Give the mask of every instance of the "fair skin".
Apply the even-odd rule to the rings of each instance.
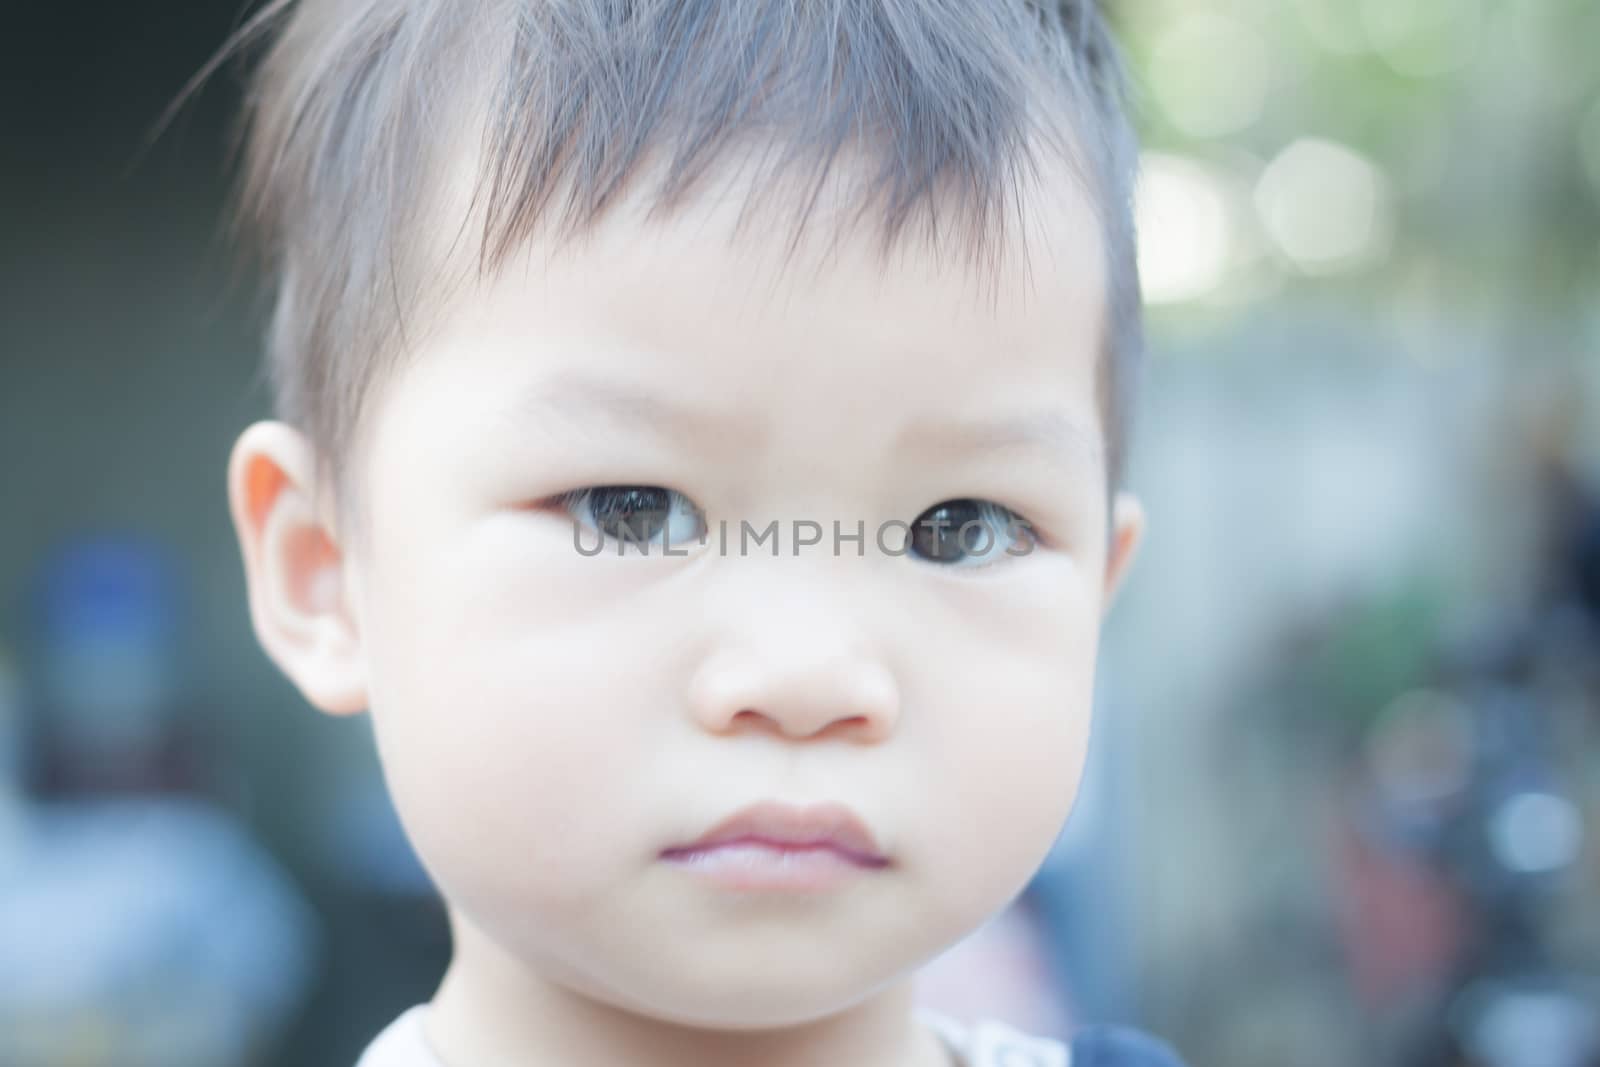
[[[1142,509],[1123,491],[1108,517],[1093,378],[1105,293],[1092,207],[1070,179],[1056,181],[1047,207],[1029,210],[1031,274],[1012,256],[995,305],[961,266],[912,246],[886,271],[863,239],[846,241],[824,270],[776,271],[784,234],[757,226],[731,244],[722,239],[736,205],[710,197],[648,225],[625,203],[582,244],[547,257],[537,244],[487,283],[454,296],[412,362],[377,395],[359,468],[364,536],[342,530],[313,482],[313,450],[292,427],[268,420],[247,428],[229,459],[230,504],[245,560],[252,622],[265,649],[312,704],[335,715],[371,710],[385,777],[410,838],[448,903],[456,954],[427,1016],[426,1034],[442,1062],[453,1067],[947,1065],[949,1055],[912,1017],[914,971],[1009,903],[1029,882],[1070,812],[1085,754],[1099,629],[1142,535]],[[709,884],[659,856],[739,808],[762,799],[844,803],[861,815],[892,862],[822,893],[742,893]],[[573,515],[550,500],[567,489],[660,486],[705,515],[709,543],[589,557],[574,550]],[[963,497],[994,501],[1023,517],[1039,537],[1029,552],[976,565],[880,552],[873,531]],[[782,553],[718,551],[717,523],[781,524]],[[951,435],[976,420],[1014,427],[1035,418],[1054,433],[988,450]],[[792,555],[792,522],[818,520],[825,540]],[[833,552],[831,520],[868,537]],[[651,401],[683,414],[658,426],[646,416]],[[629,406],[604,406],[606,387],[632,389]]]

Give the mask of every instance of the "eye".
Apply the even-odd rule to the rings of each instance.
[[[1029,522],[1013,511],[991,501],[962,498],[943,502],[925,511],[912,523],[907,545],[909,554],[934,562],[965,568],[975,568],[990,565],[1007,557],[1024,555],[1032,550],[1036,542]]]
[[[661,487],[617,485],[582,488],[563,493],[552,502],[568,512],[576,522],[609,538],[637,543],[675,545],[705,537],[704,514],[682,493]]]

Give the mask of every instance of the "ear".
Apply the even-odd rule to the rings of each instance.
[[[1145,514],[1139,498],[1124,490],[1119,490],[1114,494],[1110,542],[1108,546],[1102,601],[1102,617],[1109,611],[1118,594],[1143,538],[1145,526]]]
[[[336,530],[314,498],[314,452],[305,436],[283,422],[263,421],[250,425],[235,443],[228,463],[227,484],[230,511],[242,552],[251,621],[263,649],[313,706],[333,715],[351,714],[367,708],[366,665],[348,595],[352,576]]]

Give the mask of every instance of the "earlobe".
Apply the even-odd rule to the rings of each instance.
[[[251,622],[264,651],[314,706],[330,714],[351,714],[367,707],[365,658],[349,595],[351,573],[337,533],[316,501],[314,452],[304,436],[285,423],[268,420],[250,425],[235,443],[228,463],[227,484],[230,511],[243,557]]]
[[[1120,490],[1114,495],[1110,542],[1107,547],[1106,568],[1102,599],[1102,616],[1109,611],[1119,592],[1143,539],[1146,521],[1143,506],[1137,497],[1125,490]]]

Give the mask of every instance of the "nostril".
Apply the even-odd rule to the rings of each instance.
[[[869,728],[872,721],[870,716],[862,715],[834,718],[824,723],[818,728],[800,731],[795,723],[793,729],[785,725],[784,718],[771,716],[754,709],[742,709],[729,720],[729,727],[735,729],[743,722],[800,736],[827,736],[841,733],[853,733]]]
[[[871,717],[863,715],[856,715],[845,718],[834,719],[818,732],[818,736],[839,735],[849,736],[863,732],[870,732],[872,721]]]

